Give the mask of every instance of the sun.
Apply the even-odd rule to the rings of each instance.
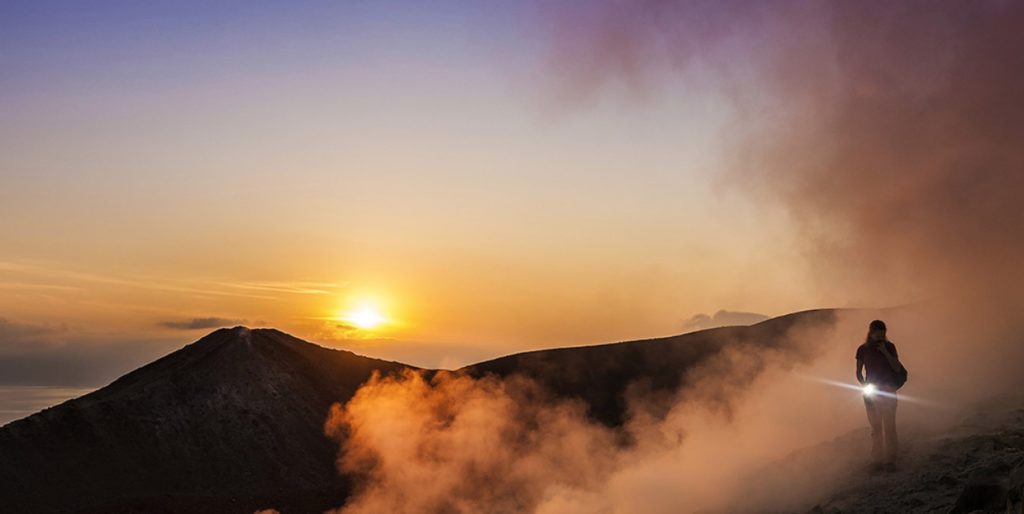
[[[386,322],[386,318],[376,307],[368,305],[364,305],[341,314],[340,319],[360,329],[371,329],[377,327]]]

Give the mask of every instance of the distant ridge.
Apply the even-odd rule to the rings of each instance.
[[[89,394],[0,427],[0,512],[141,513],[251,514],[254,510],[273,507],[285,514],[320,512],[343,504],[350,493],[350,482],[335,471],[337,443],[324,437],[323,426],[330,404],[347,401],[374,372],[390,374],[419,368],[318,346],[274,329],[251,329],[240,326],[220,329]],[[687,371],[734,343],[778,347],[785,344],[785,332],[800,323],[812,327],[833,322],[834,310],[815,310],[778,317],[747,327],[724,327],[663,338],[519,353],[470,366],[458,371],[472,376],[521,374],[535,379],[559,396],[584,399],[591,417],[612,427],[624,421],[626,388],[640,384],[654,395],[671,392],[687,381]]]
[[[622,424],[626,416],[626,400],[623,393],[629,385],[641,386],[653,397],[663,393],[671,394],[687,381],[686,370],[716,354],[725,346],[740,344],[776,348],[786,345],[786,333],[798,324],[809,327],[831,324],[834,320],[836,311],[831,308],[799,312],[770,319],[748,326],[719,327],[673,336],[590,346],[542,350],[515,354],[468,366],[460,370],[473,376],[522,374],[536,380],[560,396],[582,398],[588,403],[590,416],[611,427]]]

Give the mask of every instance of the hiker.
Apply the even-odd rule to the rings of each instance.
[[[896,391],[906,382],[906,370],[900,362],[895,345],[886,338],[886,324],[880,320],[874,320],[870,322],[866,341],[856,350],[856,377],[861,386],[873,386],[874,390],[865,389],[864,400],[868,419],[871,428],[873,468],[878,469],[894,469],[898,446],[895,421],[897,401]]]

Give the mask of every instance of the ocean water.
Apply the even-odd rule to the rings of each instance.
[[[84,395],[94,390],[94,388],[76,388],[49,386],[0,386],[0,425],[22,418],[48,407],[56,405],[69,399]]]

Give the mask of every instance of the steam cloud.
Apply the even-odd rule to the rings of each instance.
[[[781,354],[744,347],[687,371],[701,378],[684,388],[666,417],[650,416],[641,397],[630,398],[631,419],[615,430],[588,421],[580,404],[552,398],[531,383],[442,374],[431,384],[418,375],[372,381],[328,418],[327,432],[343,442],[338,468],[367,478],[363,487],[338,513],[387,512],[487,512],[582,513],[727,511],[742,497],[745,509],[794,508],[819,496],[858,459],[852,454],[836,455],[789,483],[783,495],[756,479],[757,471],[790,452],[865,425],[859,399],[824,387],[810,387],[791,372],[840,379],[852,376],[853,354],[870,317],[884,317],[911,373],[910,393],[944,400],[951,409],[1019,384],[1023,327],[1016,312],[1024,294],[1024,211],[1018,203],[1024,188],[1024,29],[1024,3],[999,1],[851,2],[599,1],[556,6],[556,58],[566,84],[577,99],[618,79],[641,94],[657,88],[665,74],[682,74],[694,85],[725,94],[736,112],[728,135],[731,158],[726,180],[762,200],[781,202],[793,215],[824,298],[835,303],[880,306],[925,300],[899,310],[844,312],[831,331],[791,335]],[[901,427],[918,417],[933,422],[939,413],[903,405]]]
[[[693,512],[710,508],[722,508],[734,502],[734,488],[753,467],[770,462],[801,443],[797,441],[768,444],[792,439],[785,426],[792,409],[783,407],[767,416],[748,410],[764,403],[767,395],[780,402],[799,385],[770,379],[807,364],[828,347],[819,340],[829,332],[818,325],[813,339],[802,327],[785,335],[786,344],[771,348],[755,341],[727,343],[720,352],[687,370],[687,386],[677,392],[673,408],[666,414],[642,394],[629,395],[631,417],[625,426],[610,428],[586,417],[586,406],[575,400],[555,397],[532,381],[519,377],[474,379],[463,374],[442,372],[428,382],[421,374],[409,372],[400,377],[374,377],[344,406],[334,405],[325,426],[327,434],[340,441],[339,471],[363,478],[353,498],[333,514],[385,513],[536,513]],[[753,396],[747,393],[768,382],[776,383]],[[822,428],[804,426],[804,433]]]
[[[1020,380],[1011,363],[1024,360],[1024,323],[1017,312],[1024,301],[1024,211],[1018,204],[1024,188],[1024,67],[1024,3],[997,0],[970,2],[952,1],[865,2],[605,1],[555,6],[556,60],[567,87],[582,97],[620,81],[643,97],[651,92],[686,95],[693,91],[666,91],[660,84],[680,84],[665,77],[682,77],[687,87],[724,97],[733,118],[720,138],[726,152],[723,183],[758,200],[780,204],[790,213],[823,306],[911,306],[897,325],[917,356],[919,372],[939,387],[942,373],[969,384],[970,395],[1003,389]],[[962,396],[960,391],[942,391],[942,395]]]
[[[418,374],[409,373],[401,379],[377,379],[360,389],[344,410],[336,406],[328,422],[328,433],[340,438],[345,430],[350,432],[340,464],[342,471],[370,476],[367,487],[341,512],[352,513],[531,512],[545,495],[555,494],[554,489],[593,488],[613,463],[606,450],[615,440],[608,430],[587,422],[581,406],[571,403],[551,403],[543,391],[526,381],[489,379],[477,381],[465,376],[441,375],[431,386]]]
[[[561,10],[557,29],[558,66],[577,97],[619,79],[640,91],[653,90],[667,74],[683,75],[690,85],[724,94],[736,117],[723,137],[732,159],[727,180],[758,198],[782,202],[802,231],[811,266],[828,297],[843,304],[888,305],[952,295],[999,293],[1019,298],[1024,277],[1018,265],[1024,252],[1024,211],[1016,204],[1024,187],[1024,110],[1020,105],[1024,88],[1024,3],[1000,1],[960,2],[956,1],[862,2],[619,1],[607,0]]]

